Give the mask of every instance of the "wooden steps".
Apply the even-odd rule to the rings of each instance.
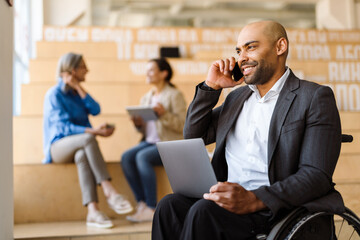
[[[148,61],[141,60],[128,60],[85,58],[85,61],[89,70],[89,72],[86,77],[86,81],[91,82],[97,82],[101,83],[106,82],[119,82],[123,83],[126,82],[130,83],[139,82],[145,85],[146,65]],[[209,67],[212,61],[196,61],[189,59],[168,59],[173,68],[174,74],[172,81],[176,84],[182,82],[197,82],[204,81]],[[43,58],[41,59],[37,59],[31,60],[29,64],[30,78],[30,83],[41,82],[55,82],[55,76],[58,59],[56,58],[51,58],[47,59]]]
[[[14,218],[15,224],[48,222],[69,221],[85,221],[87,210],[82,204],[80,187],[78,181],[77,169],[75,164],[19,164],[14,166]],[[122,171],[119,163],[108,163],[107,166],[109,172],[114,186],[120,193],[128,197],[134,206],[136,205],[134,197]],[[157,196],[159,201],[164,196],[172,191],[163,167],[156,167],[157,183],[158,191]],[[116,219],[124,219],[124,215],[118,215],[107,206],[106,200],[100,187],[98,187],[99,205],[100,209],[106,213],[109,217]]]
[[[43,132],[42,121],[42,115],[30,115],[28,116],[16,116],[13,120],[13,127],[14,141],[13,145],[14,149],[14,164],[29,163],[40,163],[43,158],[43,151],[42,138]],[[120,113],[118,114],[103,114],[89,118],[93,125],[93,126],[97,126],[104,122],[114,123],[116,127],[114,134],[108,138],[98,137],[97,138],[105,160],[109,162],[115,161],[119,161],[122,153],[139,142],[141,136],[135,129],[127,113]],[[348,165],[359,164],[349,168],[349,172],[352,169],[356,169],[356,166],[360,166],[360,161],[356,162],[356,157],[360,155],[360,122],[352,119],[360,119],[360,113],[354,112],[341,112],[341,117],[344,133],[352,134],[355,137],[353,143],[346,143],[342,145],[342,155],[339,161],[341,163],[343,158],[353,157],[354,160]],[[342,171],[344,175],[346,175],[346,171]]]
[[[151,240],[151,223],[138,223],[134,224],[120,220],[114,220],[115,227],[111,229],[95,229],[87,228],[84,222],[79,221],[47,223],[25,224],[19,224],[14,226],[14,239],[17,240],[69,240],[138,240]],[[351,228],[345,228],[340,221],[335,219],[335,223],[336,229],[342,229],[341,236],[351,236],[352,233]]]
[[[19,224],[14,226],[14,239],[17,240],[80,240],[151,240],[151,223],[138,223],[134,224],[120,220],[114,220],[115,227],[111,229],[95,229],[87,228],[84,222],[80,221],[46,223],[26,224]],[[352,229],[343,227],[341,221],[335,219],[335,223],[336,229],[342,229],[341,236],[351,236],[352,232]]]
[[[114,219],[113,222],[115,226],[110,229],[98,229],[86,227],[85,221],[73,221],[59,222],[43,223],[21,224],[16,224],[14,227],[14,239],[17,240],[85,240],[151,240],[151,222],[143,223],[131,223],[125,220],[119,219]]]
[[[288,60],[287,64],[294,72],[302,72],[304,79],[315,81],[321,83],[360,83],[359,68],[359,62],[353,60],[335,61],[316,61],[312,60],[306,61]],[[86,77],[88,82],[138,82],[145,83],[146,65],[147,61],[134,60],[94,59],[89,58],[85,60],[89,70],[90,70]],[[185,82],[189,81],[196,82],[204,81],[209,68],[214,60],[172,59],[168,59],[174,70],[174,76],[172,80],[175,83]],[[51,58],[49,59],[39,59],[31,60],[29,65],[30,73],[30,79],[31,83],[40,82],[55,82],[55,76],[58,59]],[[344,73],[342,69],[346,70]]]
[[[35,164],[18,163],[14,167],[14,199],[15,211],[14,213],[15,223],[34,222],[70,221],[83,220],[86,214],[86,210],[81,204],[81,196],[75,164],[55,164],[43,165],[39,163]],[[350,152],[348,153],[342,153],[335,171],[334,180],[337,184],[336,187],[343,196],[346,205],[360,216],[359,198],[360,192],[360,166],[358,158],[359,153]],[[108,169],[113,179],[114,186],[122,193],[128,196],[130,200],[134,203],[132,193],[124,177],[118,161],[112,158],[113,163],[108,163]],[[165,171],[162,167],[157,167],[158,199],[171,191]],[[100,200],[100,207],[110,216],[116,218],[122,218],[114,213],[108,208],[102,193],[101,189],[98,189]],[[113,144],[105,143],[101,146],[111,146],[117,150],[116,146],[118,142],[114,140]],[[104,157],[111,152],[111,147],[103,149]],[[65,211],[58,206],[65,206],[72,211]],[[345,148],[346,145],[350,147],[352,144],[343,144]],[[121,152],[119,152],[118,159],[120,159]],[[35,140],[30,143],[35,143]]]
[[[13,160],[14,164],[39,164],[44,157],[43,150],[43,121],[42,116],[15,116],[13,119],[13,144]],[[115,115],[101,115],[94,117],[90,117],[90,121],[92,122],[93,126],[97,126],[105,122],[115,124],[116,128],[113,135],[105,138],[98,136],[97,139],[104,158],[106,162],[119,162],[122,154],[125,151],[139,143],[141,138],[141,134],[135,130],[132,122],[127,114],[119,114]],[[209,153],[214,149],[214,144],[207,146]]]
[[[13,145],[14,153],[14,164],[27,164],[40,163],[44,157],[43,150],[43,121],[42,116],[17,116],[13,118],[13,137],[14,141]],[[95,127],[105,122],[115,124],[116,128],[113,135],[109,137],[97,137],[98,142],[103,154],[105,161],[110,162],[118,162],[123,152],[131,147],[135,146],[141,140],[141,134],[137,132],[130,119],[127,114],[119,114],[117,115],[101,115],[96,117],[92,117],[90,120]]]
[[[113,42],[64,42],[60,43],[56,42],[48,42],[42,41],[36,43],[37,58],[57,58],[61,57],[64,53],[71,52],[82,54],[85,58],[118,59],[117,52],[117,43]]]
[[[84,87],[96,101],[98,101],[101,107],[101,114],[121,114],[126,113],[126,106],[137,105],[140,103],[140,98],[151,88],[147,85],[142,83],[128,83],[124,84],[116,83],[109,84],[93,83],[85,83]],[[27,84],[22,85],[21,112],[21,116],[36,115],[43,115],[43,105],[45,94],[56,83],[46,82],[47,83]],[[183,92],[186,102],[189,104],[193,97],[197,83],[188,82],[188,83],[177,84],[178,89]]]
[[[346,207],[347,207],[353,211],[357,216],[360,216],[360,197],[359,199],[360,193],[360,182],[359,180],[351,179],[352,180],[348,182],[338,181],[336,183],[335,189],[339,191],[341,194],[343,198]]]

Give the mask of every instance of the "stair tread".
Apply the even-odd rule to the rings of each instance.
[[[75,164],[39,164],[35,165],[18,165],[14,166],[14,224],[47,222],[70,221],[81,221],[86,219],[86,209],[81,203],[82,199],[78,179],[77,169]],[[127,197],[130,202],[135,206],[136,202],[129,185],[126,180],[121,167],[119,163],[107,163],[107,168],[112,179],[113,185],[119,193]],[[158,166],[155,169],[157,185],[157,199],[159,200],[166,195],[172,192],[164,167]],[[107,203],[101,187],[98,186],[99,208],[108,216],[117,220],[120,216],[110,209]]]
[[[110,229],[103,229],[88,227],[86,226],[85,221],[75,221],[55,222],[39,223],[17,224],[14,225],[14,239],[42,238],[61,237],[87,236],[104,235],[126,234],[143,233],[150,233],[152,224],[151,222],[137,223],[132,223],[124,219],[113,219],[114,227]]]

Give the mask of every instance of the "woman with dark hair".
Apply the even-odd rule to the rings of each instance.
[[[153,214],[157,201],[156,178],[153,166],[162,165],[161,159],[155,144],[156,142],[183,139],[182,133],[186,115],[186,104],[183,94],[170,82],[173,74],[172,68],[165,58],[150,60],[147,64],[146,82],[154,87],[141,98],[140,105],[145,106],[151,106],[157,115],[159,119],[145,122],[141,117],[131,117],[136,129],[143,134],[143,139],[138,145],[128,150],[122,155],[121,164],[126,177],[138,203],[136,214],[126,217],[130,221],[135,222],[152,221]]]
[[[58,84],[50,89],[46,92],[44,103],[44,148],[45,158],[44,163],[67,163],[74,162],[77,166],[83,204],[88,209],[87,220],[87,225],[102,228],[108,228],[113,226],[112,222],[98,207],[97,185],[101,186],[103,190],[109,206],[118,214],[130,213],[133,209],[128,200],[118,193],[111,183],[109,174],[95,136],[109,137],[114,131],[114,127],[105,123],[94,129],[89,122],[88,115],[98,115],[100,112],[100,106],[86,91],[82,85],[88,70],[82,55],[71,53],[67,53],[60,58],[57,72]]]

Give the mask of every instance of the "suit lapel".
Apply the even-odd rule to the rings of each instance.
[[[283,88],[280,93],[276,104],[274,110],[271,120],[270,125],[268,141],[268,158],[269,166],[271,165],[271,161],[277,144],[278,142],[281,130],[282,127],[289,110],[296,96],[296,95],[293,91],[299,87],[299,83],[300,79],[297,78],[291,71],[289,76]]]

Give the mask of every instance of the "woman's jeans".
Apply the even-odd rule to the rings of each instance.
[[[79,180],[82,196],[83,205],[86,205],[91,202],[98,202],[96,184],[100,184],[103,180],[110,180],[110,177],[106,167],[106,164],[100,151],[97,141],[93,135],[88,133],[72,135],[63,138],[55,142],[51,146],[51,155],[54,163],[69,163],[74,162],[77,166]]]
[[[157,189],[156,188],[156,176],[154,171],[153,166],[157,166],[162,165],[161,159],[159,153],[155,144],[151,144],[146,142],[147,141],[142,141],[136,146],[128,150],[122,155],[121,162],[122,168],[128,182],[138,202],[143,201],[151,208],[155,208],[156,206]]]

